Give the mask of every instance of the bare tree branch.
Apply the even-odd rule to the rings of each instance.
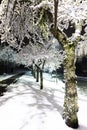
[[[54,27],[56,31],[57,27],[57,19],[58,15],[57,17],[58,13],[58,4],[59,0],[54,0]]]

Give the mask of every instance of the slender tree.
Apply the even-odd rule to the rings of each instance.
[[[45,59],[43,60],[42,61],[42,66],[40,68],[40,89],[43,89],[43,71],[45,63]]]
[[[36,73],[36,82],[38,82],[39,81],[39,77],[40,75],[40,89],[43,89],[43,71],[45,63],[45,59],[39,59],[35,64],[37,72]]]
[[[34,77],[35,79],[36,77],[36,75],[35,72],[36,74],[35,69],[35,63],[33,59],[32,64],[32,74]]]
[[[39,68],[37,66],[37,68],[36,72],[37,70],[36,75],[37,75],[36,78],[36,82],[39,82]]]

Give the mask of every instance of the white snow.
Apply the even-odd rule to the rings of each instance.
[[[8,88],[8,92],[5,93],[4,96],[0,97],[0,130],[73,130],[73,129],[65,125],[64,121],[61,116],[63,103],[64,99],[64,83],[61,82],[63,81],[58,80],[58,82],[52,82],[50,81],[45,78],[44,81],[44,89],[42,90],[39,89],[39,83],[36,83],[34,78],[29,74],[31,73],[27,73],[21,77],[20,78],[17,82],[16,84],[11,84]],[[78,114],[79,122],[80,127],[76,130],[87,130],[87,125],[86,121],[87,113],[87,98],[85,95],[81,95],[79,92],[79,110]]]
[[[0,81],[4,80],[11,77],[12,76],[14,75],[9,75],[5,73],[2,75],[0,75]]]

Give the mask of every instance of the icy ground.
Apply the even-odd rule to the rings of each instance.
[[[64,97],[64,83],[61,82],[63,81],[58,80],[58,83],[52,82],[48,80],[44,79],[44,88],[43,90],[39,90],[39,83],[36,83],[34,78],[31,76],[29,72],[27,73],[21,77],[19,79],[16,84],[11,84],[8,89],[8,92],[5,93],[4,96],[0,97],[0,130],[73,130],[73,129],[66,126],[61,116]],[[81,90],[78,90],[79,96],[79,110],[78,114],[79,122],[80,127],[76,130],[87,130],[87,118],[86,120],[87,114],[87,96],[81,94],[80,91]]]

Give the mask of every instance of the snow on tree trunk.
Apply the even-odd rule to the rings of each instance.
[[[57,40],[59,41],[63,48],[65,53],[64,62],[64,70],[65,86],[65,91],[64,106],[63,118],[65,119],[65,123],[70,127],[74,128],[78,128],[78,119],[77,115],[78,109],[78,102],[77,98],[78,100],[77,93],[76,79],[75,70],[75,50],[77,43],[77,41],[74,41],[73,42],[69,41],[67,37],[62,31],[58,29],[55,31],[54,25],[51,25],[51,26],[50,30]],[[77,37],[77,39],[78,41],[79,37]]]
[[[65,120],[65,123],[69,126],[73,128],[78,128],[78,117],[77,119],[78,106],[77,99],[78,101],[77,90],[76,82],[75,67],[75,61],[74,63],[75,57],[75,46],[73,45],[68,45],[63,49],[65,49],[65,53],[64,66],[64,70],[65,86],[65,92],[64,107],[64,111],[63,115]]]

